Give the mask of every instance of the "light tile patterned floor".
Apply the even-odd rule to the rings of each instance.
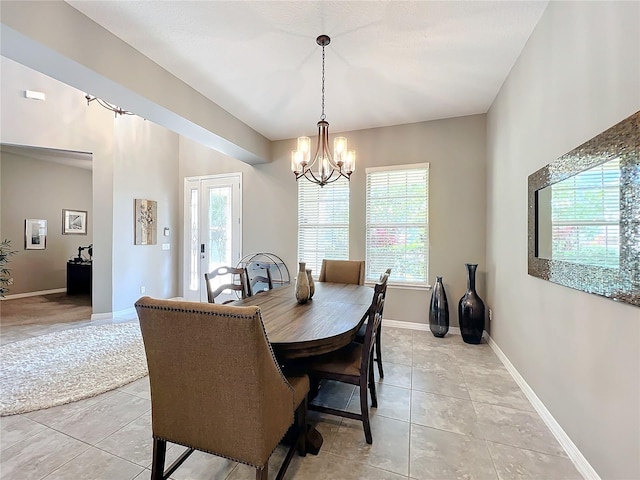
[[[413,479],[428,480],[467,479],[514,479],[569,480],[582,478],[514,381],[487,344],[467,345],[456,334],[440,340],[427,332],[383,327],[383,350],[385,378],[378,381],[379,408],[371,410],[374,445],[366,445],[360,422],[309,412],[310,418],[325,440],[318,456],[294,457],[287,474],[287,479]],[[146,479],[150,477],[151,450],[150,401],[148,381],[147,376],[131,384],[93,398],[45,410],[0,418],[0,477],[4,480],[51,480]],[[206,454],[196,453],[171,477],[176,480],[254,479],[252,468]],[[317,402],[358,411],[358,388],[336,383],[323,386]],[[33,326],[4,328],[0,340],[5,343],[66,328],[89,325],[97,322],[78,322],[39,328]],[[283,449],[278,448],[270,460],[270,477],[274,478],[283,457]],[[181,453],[183,447],[171,446],[167,454],[169,463]]]

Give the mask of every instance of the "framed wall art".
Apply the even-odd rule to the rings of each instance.
[[[63,235],[68,235],[72,234],[83,235],[87,235],[87,211],[66,209],[63,209]]]
[[[25,219],[25,249],[37,249],[44,250],[46,247],[47,225],[47,220],[39,219]]]
[[[135,213],[135,245],[155,245],[157,242],[157,202],[152,200],[139,199],[135,199],[134,211]]]

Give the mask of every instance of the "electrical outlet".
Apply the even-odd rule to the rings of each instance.
[[[145,293],[146,289],[146,287],[145,286],[141,286],[140,289],[140,293],[143,294]]]
[[[488,315],[489,321],[492,321],[493,317],[493,312],[491,308],[489,308],[488,311]]]

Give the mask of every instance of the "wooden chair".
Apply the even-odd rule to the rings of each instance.
[[[245,298],[250,295],[247,279],[247,272],[245,268],[238,268],[223,266],[204,274],[207,291],[208,303],[216,303],[215,298],[219,296],[223,291],[228,290],[236,291],[240,292],[241,298]],[[221,285],[215,289],[213,289],[212,280],[219,276],[231,276],[231,281]],[[232,302],[234,300],[233,299],[222,302],[224,304]],[[239,282],[238,284],[235,278],[235,274],[239,276]]]
[[[270,265],[265,263],[256,262],[251,264],[251,270],[247,269],[247,273],[249,288],[249,297],[259,292],[273,289],[273,284],[270,269]],[[263,284],[261,289],[256,288],[258,284]]]
[[[296,418],[293,441],[276,478],[282,478],[297,446],[301,454],[305,453],[306,414],[309,380],[307,376],[285,377],[278,364],[266,335],[259,308],[254,306],[243,307],[179,301],[161,300],[144,297],[135,303],[147,357],[151,393],[153,449],[152,480],[167,480],[195,449],[256,467],[256,480],[268,479],[268,459]],[[167,441],[184,446],[188,449],[168,468],[164,469]]]
[[[376,336],[376,340],[374,360],[377,364],[379,375],[380,378],[384,378],[384,373],[382,364],[381,345],[381,334],[382,320],[381,322]],[[366,330],[366,322],[360,329],[357,334],[355,341],[360,343],[364,343],[365,336]],[[379,277],[381,282],[386,276],[387,280],[391,273],[391,268],[389,268]],[[386,289],[385,291],[385,298],[386,296]],[[382,317],[383,312],[381,312]]]
[[[383,281],[375,285],[372,303],[369,309],[364,343],[353,342],[340,350],[308,359],[304,364],[304,368],[312,378],[312,382],[319,380],[333,380],[360,386],[360,414],[309,403],[309,409],[362,421],[367,444],[372,444],[372,436],[369,418],[368,396],[370,392],[372,407],[377,407],[377,398],[372,370],[370,366],[373,361],[373,349],[381,321],[388,276],[384,275]]]
[[[320,273],[318,279],[321,282],[328,282],[364,285],[365,271],[365,261],[333,260],[323,259]]]

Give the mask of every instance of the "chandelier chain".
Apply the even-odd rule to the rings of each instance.
[[[326,119],[325,110],[325,48],[326,47],[322,46],[322,109],[321,120],[325,120]]]

